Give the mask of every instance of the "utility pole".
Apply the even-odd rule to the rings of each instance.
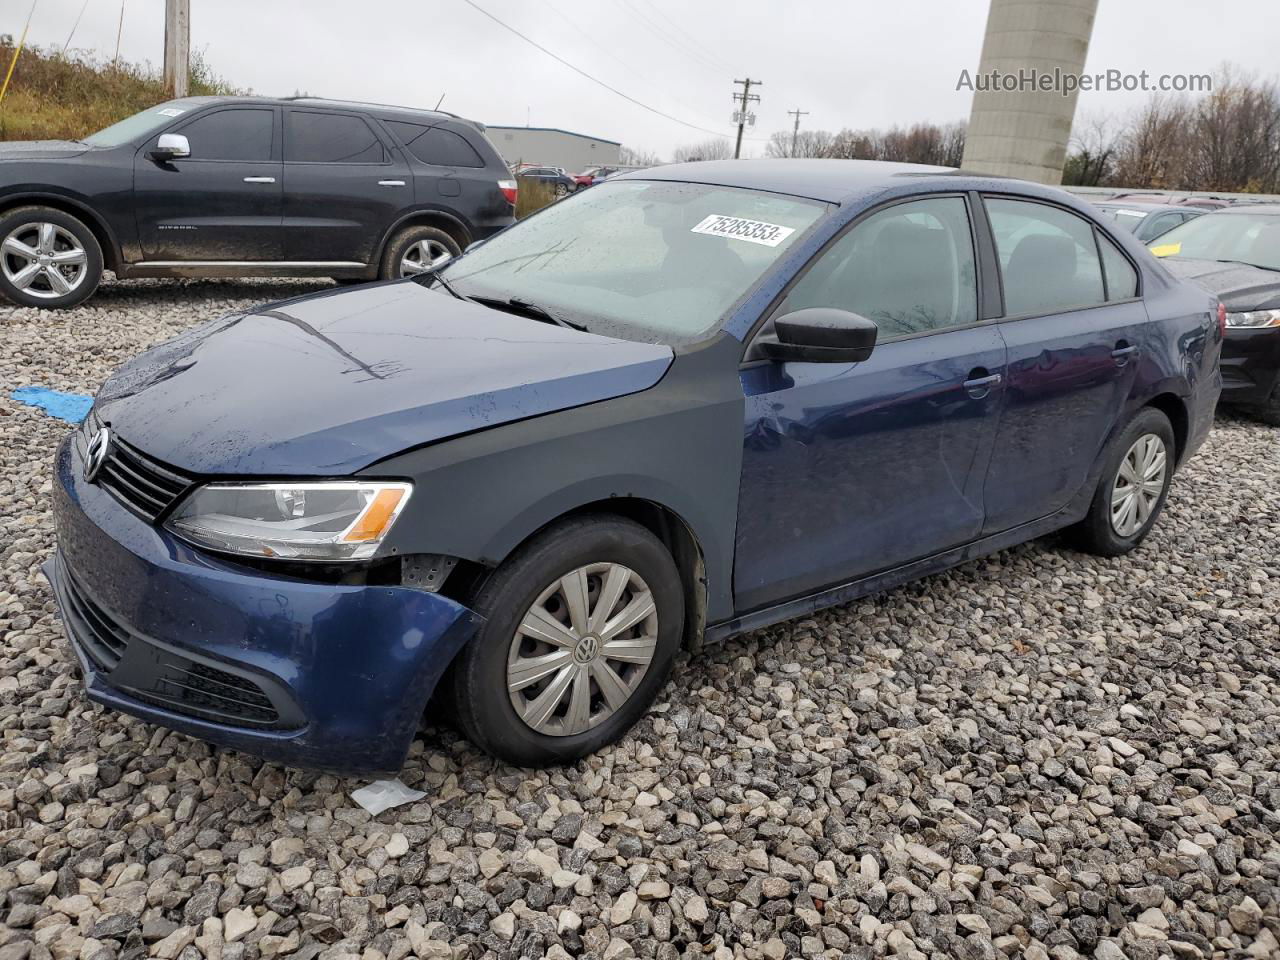
[[[189,76],[190,20],[190,0],[166,0],[165,12],[164,61],[163,79],[166,89],[174,98],[187,97]]]
[[[802,115],[808,115],[809,111],[803,111],[796,109],[787,113],[795,117],[795,121],[791,146],[790,156],[794,158],[796,155],[800,119]]]
[[[761,81],[754,81],[749,77],[744,80],[735,80],[734,85],[743,87],[741,93],[735,92],[733,96],[734,101],[739,104],[739,110],[734,113],[738,128],[734,159],[740,158],[744,129],[748,122],[754,123],[754,115],[749,113],[749,103],[760,102],[760,96],[750,93],[752,86],[763,86]]]

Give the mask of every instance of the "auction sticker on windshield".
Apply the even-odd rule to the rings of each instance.
[[[796,231],[794,228],[742,218],[712,214],[692,228],[691,232],[724,237],[775,247]]]

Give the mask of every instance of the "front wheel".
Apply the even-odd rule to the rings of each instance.
[[[103,256],[101,248],[91,230],[80,220],[58,209],[36,206],[16,208],[0,216],[0,294],[19,305],[54,309],[72,307],[84,301],[97,289],[103,270]]]
[[[1167,415],[1153,408],[1143,408],[1116,439],[1098,483],[1088,514],[1072,531],[1075,542],[1082,550],[1106,556],[1118,556],[1133,550],[1149,533],[1164,508],[1173,474],[1176,456],[1175,438]]]
[[[569,189],[567,185],[563,183],[556,183],[554,189],[554,193],[557,198],[563,198],[569,194]]]
[[[476,638],[462,651],[451,672],[455,716],[467,738],[486,751],[519,766],[538,766],[573,761],[619,739],[640,718],[665,681],[683,634],[684,610],[682,582],[670,553],[650,531],[630,521],[610,515],[569,520],[540,534],[508,559],[479,591],[472,606],[487,619]]]

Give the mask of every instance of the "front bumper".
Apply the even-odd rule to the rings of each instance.
[[[90,699],[196,737],[287,764],[353,773],[396,770],[401,766],[433,689],[455,654],[476,631],[480,617],[447,597],[401,586],[338,586],[270,576],[196,551],[128,511],[105,490],[83,481],[76,445],[64,441],[56,456],[53,500],[59,551],[45,566]]]
[[[1263,406],[1280,386],[1280,327],[1251,328],[1231,327],[1227,331],[1222,350],[1221,365],[1223,377],[1222,402],[1252,406]]]

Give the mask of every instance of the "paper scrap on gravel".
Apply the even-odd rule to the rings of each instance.
[[[43,387],[28,386],[14,389],[11,395],[14,400],[20,403],[39,408],[54,417],[73,424],[79,424],[88,415],[93,403],[93,398],[87,395],[68,393]]]
[[[352,792],[351,796],[354,801],[374,817],[387,809],[426,798],[426,793],[407,787],[399,779],[375,781]]]

